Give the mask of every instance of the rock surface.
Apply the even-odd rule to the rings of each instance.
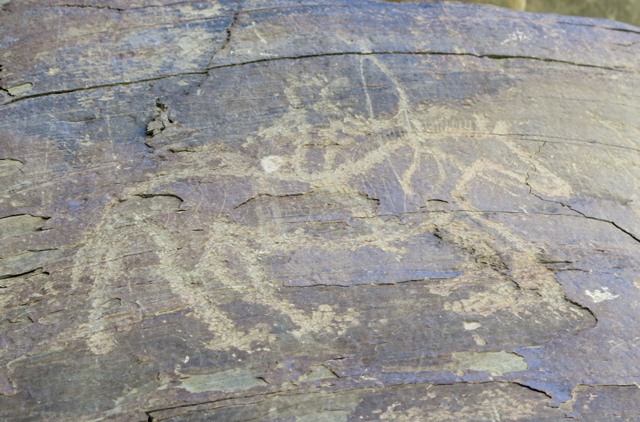
[[[370,1],[264,0],[207,2],[26,0],[5,3],[0,14],[0,305],[0,420],[289,420],[312,421],[381,420],[633,420],[640,412],[640,99],[640,28],[602,20],[536,15],[471,4],[402,4]]]

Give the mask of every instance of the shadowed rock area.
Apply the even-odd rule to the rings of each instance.
[[[0,420],[267,421],[435,420],[448,421],[633,420],[640,412],[640,171],[640,28],[611,21],[531,14],[485,5],[454,3],[399,3],[375,1],[264,0],[203,2],[131,1],[56,2],[31,0],[3,2],[0,21]]]

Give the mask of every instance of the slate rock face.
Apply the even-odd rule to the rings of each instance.
[[[125,2],[61,3],[40,1],[6,2],[0,16],[0,96],[0,325],[0,413],[2,420],[488,420],[632,420],[640,411],[640,220],[639,29],[614,22],[527,14],[489,6],[454,3],[402,4],[372,1]]]

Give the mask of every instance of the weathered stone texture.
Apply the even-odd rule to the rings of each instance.
[[[640,29],[611,21],[527,14],[484,5],[363,1],[68,1],[5,1],[0,17],[0,420],[261,420],[284,421],[411,420],[633,420],[640,412],[640,129]]]

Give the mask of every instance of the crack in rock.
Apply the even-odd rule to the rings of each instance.
[[[13,99],[5,103],[4,106],[20,101],[52,95],[57,95],[103,88],[138,84],[185,76],[205,75],[214,70],[271,62],[290,60],[301,60],[313,58],[345,56],[403,55],[447,56],[470,57],[483,59],[500,60],[512,59],[517,60],[528,60],[562,64],[580,67],[593,68],[615,71],[628,72],[625,67],[614,67],[575,62],[542,57],[514,55],[462,53],[431,51],[374,51],[370,52],[358,51],[346,51],[340,52],[274,57],[251,60],[240,62],[209,66],[201,70],[191,71],[158,76],[129,81],[123,81],[69,89],[52,91],[22,96]]]

